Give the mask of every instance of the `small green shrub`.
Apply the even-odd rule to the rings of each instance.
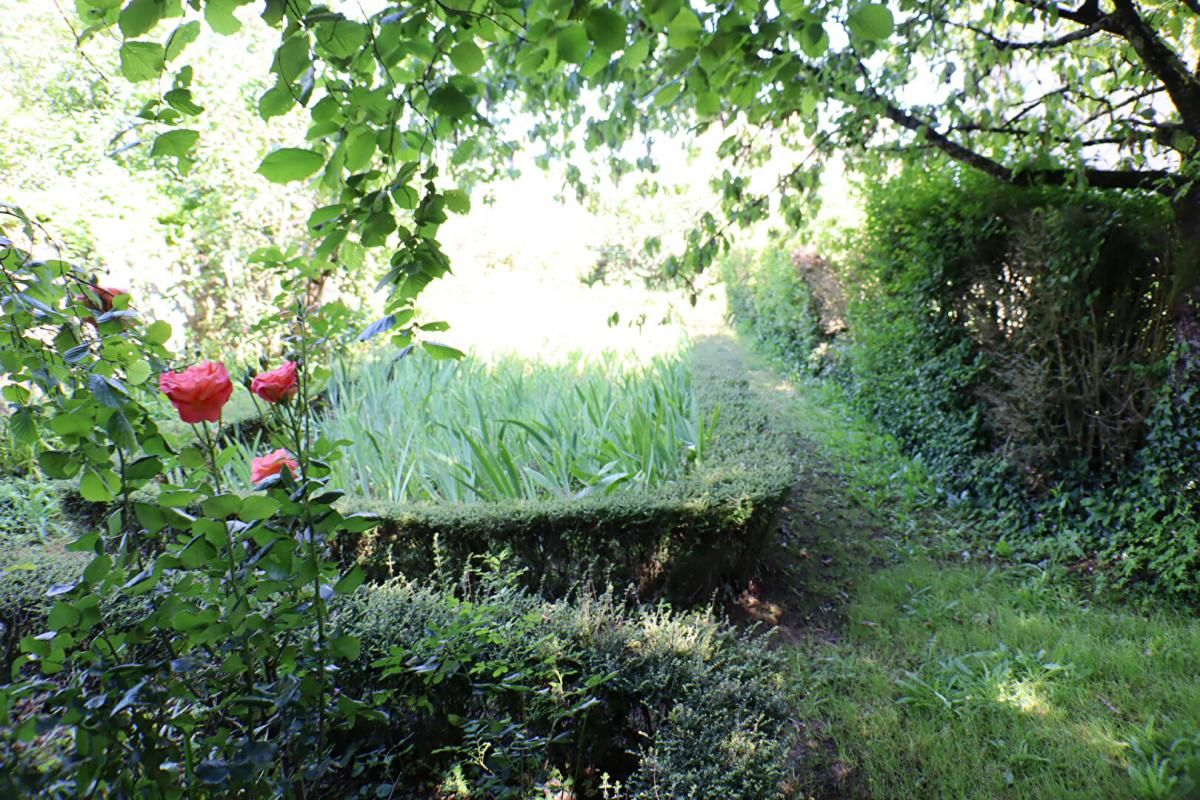
[[[58,488],[47,482],[19,477],[0,477],[0,546],[7,548],[32,542],[63,538],[71,530],[60,504],[60,493]]]
[[[19,655],[19,643],[23,637],[43,632],[48,615],[55,601],[46,594],[55,585],[70,585],[79,578],[89,560],[85,556],[63,551],[59,545],[32,545],[0,548],[0,685],[7,683],[13,662]]]
[[[492,578],[474,576],[476,583],[464,599],[444,590],[395,581],[356,595],[342,611],[342,624],[363,643],[360,679],[392,698],[382,706],[397,722],[390,729],[399,741],[372,743],[383,752],[404,752],[387,776],[405,787],[437,786],[451,796],[525,798],[568,785],[579,798],[599,798],[604,784],[623,787],[612,798],[687,797],[757,800],[783,796],[791,735],[779,656],[767,648],[763,637],[738,632],[702,614],[677,614],[660,607],[629,612],[612,594],[549,602]]]

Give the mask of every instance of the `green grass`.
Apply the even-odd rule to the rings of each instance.
[[[680,479],[704,454],[713,421],[702,416],[692,385],[690,353],[656,357],[644,366],[609,355],[598,359],[574,358],[558,365],[507,357],[490,364],[469,357],[460,362],[435,361],[417,354],[403,359],[381,358],[336,372],[329,393],[331,410],[321,429],[324,436],[356,442],[335,465],[334,483],[361,496],[397,503],[429,501],[462,502],[573,497],[630,489],[642,490]]]
[[[1116,597],[1093,596],[1090,583],[1059,564],[1023,565],[990,558],[991,542],[935,493],[923,470],[850,410],[836,387],[810,379],[786,383],[764,368],[754,374],[759,385],[773,385],[775,401],[805,445],[798,449],[801,478],[787,523],[803,556],[791,573],[793,606],[817,596],[830,619],[826,625],[802,624],[789,633],[798,711],[815,740],[809,791],[818,797],[949,798],[1200,798],[1200,622],[1193,611],[1128,605]]]
[[[861,771],[872,796],[1069,798],[1134,797],[1134,784],[1128,767],[1145,768],[1130,748],[1152,720],[1185,734],[1200,718],[1200,683],[1196,679],[1200,624],[1186,616],[1164,612],[1142,616],[1124,608],[1095,606],[1076,594],[1062,577],[1046,570],[948,564],[922,557],[872,575],[851,605],[846,640],[796,650],[796,672],[805,687],[805,713],[828,721],[841,758]]]

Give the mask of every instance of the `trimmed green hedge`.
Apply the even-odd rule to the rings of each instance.
[[[720,798],[724,800],[765,800],[789,796],[789,779],[797,768],[786,675],[786,653],[770,648],[766,636],[741,631],[699,612],[679,613],[653,606],[631,610],[613,593],[550,602],[516,588],[493,572],[471,573],[475,590],[466,598],[410,582],[390,582],[356,594],[339,610],[338,625],[361,640],[362,652],[350,678],[390,698],[382,706],[392,721],[382,729],[357,732],[356,743],[364,753],[404,754],[387,764],[387,783],[398,782],[408,796],[447,796],[433,790],[438,784],[472,797],[541,797],[560,780],[575,783],[573,796],[599,798],[602,775],[623,789],[602,796],[632,800],[659,798]],[[364,756],[361,771],[369,790],[373,768]]]
[[[356,559],[376,581],[398,574],[424,574],[438,568],[457,574],[473,555],[508,550],[544,592],[560,593],[579,581],[636,583],[642,596],[666,596],[688,600],[698,599],[725,584],[742,579],[766,545],[793,478],[786,436],[748,386],[739,352],[728,340],[706,339],[694,345],[694,386],[704,414],[719,409],[713,439],[705,458],[686,479],[645,493],[625,492],[604,497],[466,505],[434,504],[397,505],[362,499],[353,500],[353,510],[379,513],[384,523],[374,531],[339,543],[345,560]]]
[[[741,630],[702,612],[673,612],[662,606],[631,608],[614,592],[549,601],[515,586],[516,578],[501,565],[468,572],[466,595],[435,582],[390,581],[335,601],[330,625],[361,640],[360,656],[340,671],[337,683],[353,695],[368,695],[386,720],[361,719],[330,744],[354,763],[353,778],[343,787],[346,798],[446,796],[437,787],[461,790],[473,797],[542,797],[540,792],[573,781],[580,797],[644,800],[662,797],[761,800],[789,796],[793,774],[802,768],[792,719],[785,652],[771,647],[766,635]],[[88,558],[35,545],[20,552],[0,553],[1,686],[6,682],[20,638],[44,631],[52,601],[45,594],[52,585],[76,580]],[[59,737],[54,745],[26,751],[52,773],[65,768],[70,741]],[[120,631],[142,607],[142,597],[106,609],[112,630]],[[0,770],[22,762],[0,739]],[[621,790],[603,794],[604,775]]]

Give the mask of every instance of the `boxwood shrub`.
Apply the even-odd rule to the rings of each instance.
[[[790,722],[781,651],[770,650],[765,636],[735,629],[701,613],[677,613],[659,605],[630,610],[611,593],[548,601],[484,573],[465,598],[444,590],[395,580],[359,593],[341,610],[341,626],[361,639],[362,651],[354,677],[376,691],[391,721],[382,729],[359,731],[364,794],[370,792],[376,767],[413,796],[557,797],[556,788],[571,784],[570,798],[709,798],[761,800],[786,796],[792,778],[795,728]]]
[[[379,513],[383,522],[375,531],[340,542],[344,559],[359,561],[377,581],[398,574],[424,574],[438,567],[456,574],[477,553],[509,551],[530,578],[549,594],[560,593],[584,576],[598,584],[635,582],[643,596],[667,596],[683,600],[699,599],[744,577],[766,545],[793,479],[786,435],[748,385],[738,353],[723,340],[713,339],[696,343],[694,386],[704,414],[717,410],[716,428],[706,457],[685,479],[647,491],[572,499],[474,504],[391,504],[363,499],[351,501],[355,511]]]

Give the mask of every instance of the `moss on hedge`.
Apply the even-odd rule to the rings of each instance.
[[[687,600],[700,598],[724,584],[741,580],[767,543],[793,478],[786,437],[763,403],[750,389],[740,351],[727,339],[703,339],[694,346],[694,386],[704,414],[719,409],[713,439],[704,460],[683,480],[645,492],[620,492],[608,496],[542,501],[512,501],[484,504],[391,504],[358,497],[349,504],[353,510],[378,513],[384,521],[376,530],[340,541],[343,558],[357,560],[376,581],[398,574],[425,574],[439,567],[457,574],[474,554],[508,550],[544,592],[559,593],[580,580],[634,582],[642,596],[664,595]]]

